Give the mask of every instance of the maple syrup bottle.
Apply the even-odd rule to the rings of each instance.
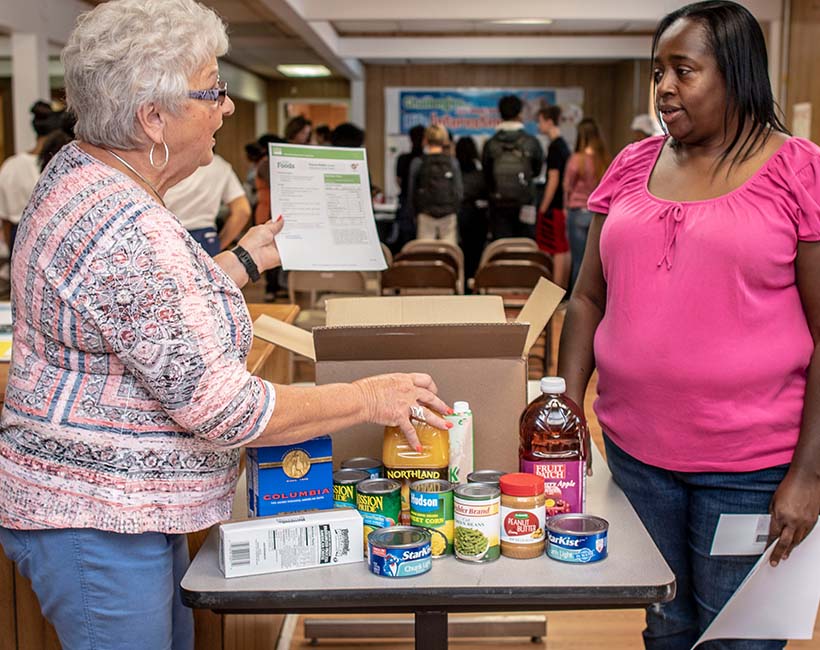
[[[523,412],[520,419],[520,445],[519,449],[520,471],[537,475],[544,479],[547,517],[559,514],[583,512],[585,500],[586,456],[589,450],[587,425],[581,408],[564,394],[566,390],[565,380],[560,377],[543,377],[540,384],[542,395],[534,400]]]

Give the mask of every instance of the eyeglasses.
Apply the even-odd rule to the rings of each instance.
[[[188,97],[192,99],[214,102],[216,106],[222,106],[227,96],[227,81],[223,81],[217,80],[217,85],[213,88],[202,90],[193,90],[188,92]]]

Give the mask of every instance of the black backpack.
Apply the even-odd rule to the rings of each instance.
[[[413,197],[416,213],[425,213],[437,219],[457,212],[460,202],[457,193],[452,158],[444,154],[430,154],[423,157],[416,179],[416,183]]]
[[[525,145],[527,135],[522,131],[516,139],[497,138],[494,145],[493,166],[493,177],[495,188],[493,197],[499,203],[519,206],[532,204],[534,200],[533,179],[531,156]]]

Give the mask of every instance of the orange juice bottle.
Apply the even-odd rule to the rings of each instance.
[[[422,479],[447,479],[449,462],[449,438],[448,431],[436,428],[428,424],[412,420],[423,449],[419,453],[410,446],[401,430],[397,427],[385,427],[382,458],[385,469],[385,477],[401,482],[401,506],[400,525],[410,525],[409,509],[410,511],[409,484]]]

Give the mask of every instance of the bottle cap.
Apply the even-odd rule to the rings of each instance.
[[[454,413],[465,413],[470,411],[469,403],[466,401],[457,401],[453,403],[453,407]]]
[[[566,392],[566,383],[563,377],[544,377],[541,379],[540,386],[541,392],[547,394],[562,394]]]
[[[537,496],[544,493],[544,482],[543,478],[527,473],[511,473],[500,476],[499,483],[502,493],[512,496]]]

